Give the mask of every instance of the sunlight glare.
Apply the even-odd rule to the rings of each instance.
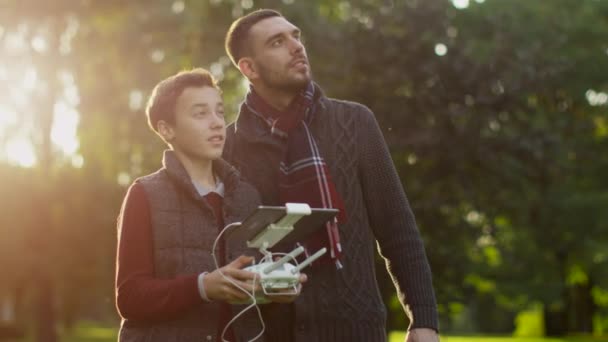
[[[594,90],[590,89],[585,93],[588,103],[592,106],[599,106],[604,105],[608,103],[608,94],[603,92],[595,92]]]
[[[481,213],[477,211],[473,210],[471,210],[466,214],[465,219],[469,224],[475,225],[479,226],[480,225],[484,222],[485,216]]]
[[[129,173],[123,171],[118,174],[117,179],[118,184],[122,186],[128,186],[131,182],[131,177],[129,174]]]
[[[7,101],[0,105],[0,135],[6,142],[5,146],[0,147],[0,158],[10,163],[24,167],[31,167],[37,164],[36,150],[31,140],[32,132],[36,131],[35,122],[37,114],[32,106],[32,102],[37,100],[37,91],[43,94],[46,83],[40,81],[40,76],[33,65],[24,65],[23,68],[8,69],[0,67],[0,79],[5,78],[16,86],[7,88],[6,97]],[[76,108],[80,101],[78,91],[73,74],[66,70],[58,72],[62,92],[60,97],[53,107],[53,122],[50,134],[51,141],[55,150],[72,160],[72,166],[77,167],[82,167],[84,161],[74,157],[80,146],[77,131],[79,120],[79,114]]]
[[[58,76],[63,85],[70,85],[75,83],[75,80],[73,74],[70,72],[65,70],[61,70],[58,74]]]
[[[12,102],[16,107],[17,108],[23,108],[27,105],[30,98],[30,95],[25,92],[22,88],[18,87],[11,87],[9,90],[9,97],[12,101]]]
[[[24,38],[24,32],[17,32],[15,33],[8,33],[4,39],[4,46],[6,51],[10,53],[20,54],[27,49],[27,43]],[[22,29],[21,31],[23,31],[23,27]]]
[[[75,108],[80,103],[80,99],[77,86],[76,86],[73,74],[67,71],[60,71],[59,74],[59,78],[62,84],[64,89],[63,96],[67,103],[69,105]]]
[[[66,156],[72,155],[79,149],[79,142],[77,138],[77,128],[79,120],[78,112],[75,109],[68,106],[62,101],[55,104],[54,113],[55,114],[53,124],[51,131],[51,141],[58,146]]]
[[[416,164],[417,160],[417,156],[413,153],[412,152],[409,156],[408,154],[407,162],[409,165],[413,165]]]
[[[209,70],[216,79],[220,81],[223,80],[224,76],[224,67],[221,62],[214,62],[216,63],[212,63]]]
[[[67,55],[71,52],[72,48],[71,44],[72,40],[76,35],[78,31],[79,27],[79,22],[76,16],[70,16],[68,19],[68,24],[67,28],[61,36],[60,39],[60,46],[59,50],[62,55]]]
[[[6,156],[9,163],[12,164],[27,168],[32,167],[36,164],[37,161],[34,149],[30,141],[24,138],[17,138],[9,141],[6,145]]]
[[[47,51],[48,45],[46,41],[43,37],[39,36],[35,36],[31,41],[31,45],[34,50],[35,51],[39,53],[43,53]]]
[[[22,89],[26,91],[31,91],[34,89],[38,82],[38,76],[36,70],[32,67],[30,67],[25,71],[22,85]]]
[[[163,50],[157,49],[150,54],[150,58],[151,58],[153,62],[158,63],[162,62],[165,56],[165,54]]]
[[[0,132],[7,126],[14,124],[17,122],[17,113],[14,111],[6,107],[0,105]]]
[[[17,113],[13,110],[4,106],[0,105],[0,137],[4,138],[11,135],[12,132],[9,132],[11,126],[17,124]]]
[[[469,5],[469,0],[452,0],[453,5],[458,9],[464,9],[468,7]]]
[[[246,9],[250,9],[252,8],[254,4],[252,0],[242,0],[241,3],[242,8]]]
[[[84,164],[84,160],[83,156],[79,154],[76,154],[72,156],[71,161],[73,167],[76,168],[82,168]]]
[[[143,106],[144,97],[142,92],[139,90],[135,89],[130,92],[129,97],[129,107],[132,111],[136,111],[140,110]]]
[[[174,1],[172,5],[172,11],[176,14],[182,13],[184,11],[185,7],[185,3],[182,1]]]
[[[65,86],[64,93],[64,97],[67,102],[70,106],[74,107],[78,106],[80,102],[80,98],[78,93],[78,89],[75,85],[71,85],[69,86]]]

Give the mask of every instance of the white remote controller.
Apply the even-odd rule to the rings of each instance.
[[[245,271],[257,273],[257,281],[259,281],[263,291],[255,294],[257,304],[265,304],[271,302],[269,296],[278,295],[299,295],[299,287],[300,271],[314,261],[326,253],[326,248],[323,248],[296,266],[293,265],[287,261],[294,260],[300,254],[304,252],[304,248],[300,246],[290,253],[284,256],[280,259],[274,262],[270,261],[264,262],[244,268]],[[249,299],[248,303],[252,303]]]
[[[299,282],[300,272],[291,273],[297,267],[289,263],[282,264],[280,267],[268,273],[264,273],[264,269],[271,267],[276,263],[272,262],[265,262],[263,263],[247,267],[244,270],[258,274],[258,280],[262,288],[263,292],[256,293],[256,300],[258,304],[265,304],[270,302],[269,296],[280,294],[283,295],[296,295],[300,292],[298,288]]]

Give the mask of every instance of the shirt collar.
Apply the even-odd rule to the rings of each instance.
[[[203,197],[207,195],[212,192],[216,193],[223,198],[225,194],[225,188],[224,184],[220,179],[216,178],[216,187],[213,189],[204,186],[197,183],[193,181],[193,183],[200,196]]]

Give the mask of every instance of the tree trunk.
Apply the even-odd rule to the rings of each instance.
[[[566,284],[566,280],[567,272],[566,267],[567,253],[564,249],[560,249],[556,252],[555,256],[560,273],[559,278],[562,288],[560,295],[561,298],[560,305],[550,305],[553,303],[545,303],[543,310],[544,316],[544,320],[545,336],[563,336],[567,334],[569,329],[568,320],[568,314],[567,309],[569,301],[569,297],[568,288]]]
[[[568,315],[569,313],[570,332],[583,333],[589,334],[593,332],[593,319],[596,309],[591,293],[593,284],[590,280],[587,284],[579,284],[571,287],[569,292],[570,296]]]
[[[38,285],[37,288],[35,300],[36,304],[36,316],[35,341],[44,342],[57,342],[57,335],[55,322],[54,297],[53,287],[47,272],[41,270],[40,274],[35,277],[35,280]]]
[[[544,317],[544,321],[545,335],[548,336],[555,337],[562,336],[566,335],[568,329],[567,328],[568,324],[567,319],[567,314],[564,308],[556,309],[550,309],[546,304],[543,309]]]
[[[40,162],[39,169],[39,194],[35,208],[38,208],[37,216],[31,238],[33,243],[39,249],[34,249],[37,255],[34,266],[34,299],[36,324],[35,337],[35,342],[54,342],[58,340],[56,329],[56,321],[54,304],[55,300],[52,271],[55,265],[53,261],[53,249],[56,242],[51,215],[51,206],[53,202],[53,187],[48,185],[53,183],[53,174],[52,169],[54,156],[52,146],[51,134],[54,118],[54,108],[58,95],[60,86],[57,78],[58,62],[60,57],[59,50],[59,38],[60,33],[59,24],[60,17],[50,15],[45,18],[48,22],[48,41],[49,51],[44,55],[39,55],[36,63],[40,71],[41,79],[47,82],[48,92],[41,100],[39,108],[40,112],[39,119],[41,138],[38,153]]]

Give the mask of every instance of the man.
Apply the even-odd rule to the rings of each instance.
[[[242,309],[227,303],[248,300],[256,274],[241,269],[254,260],[245,255],[244,241],[220,242],[217,250],[213,250],[214,242],[225,224],[243,220],[259,205],[259,195],[252,186],[243,182],[234,168],[220,159],[225,139],[224,109],[220,90],[210,73],[202,68],[176,74],[160,82],[153,91],[146,110],[149,126],[171,147],[163,154],[162,169],[136,180],[127,193],[118,222],[117,268],[116,277],[116,304],[122,320],[118,341],[223,341],[224,336],[233,341],[249,340],[264,331],[254,311],[250,311],[233,325],[227,326],[232,316]],[[216,261],[212,254],[217,255],[220,269],[216,269]]]
[[[236,122],[228,127],[224,157],[238,168],[246,179],[260,191],[263,204],[280,205],[286,202],[306,202],[313,206],[339,208],[341,214],[337,221],[329,222],[325,230],[303,242],[312,252],[322,246],[329,248],[328,258],[307,270],[310,279],[299,297],[291,304],[271,304],[264,308],[269,341],[386,341],[386,310],[381,300],[375,276],[374,249],[376,240],[397,288],[399,297],[411,320],[407,342],[429,342],[438,340],[436,303],[431,278],[431,272],[414,218],[379,128],[371,111],[360,104],[326,98],[312,79],[305,48],[300,38],[300,30],[274,10],[258,10],[236,20],[226,35],[226,50],[233,62],[251,84],[250,92],[242,105]]]

